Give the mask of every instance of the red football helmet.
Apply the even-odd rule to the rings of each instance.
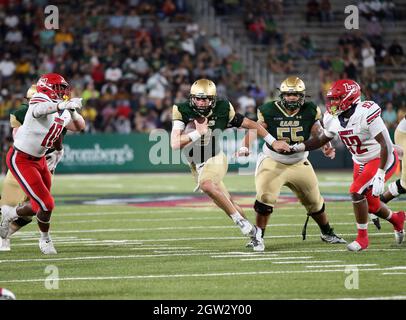
[[[49,97],[53,100],[65,99],[70,97],[70,87],[67,81],[60,75],[56,73],[48,73],[50,74],[45,74],[41,76],[37,82],[36,86],[37,92],[41,92]]]
[[[333,115],[338,115],[347,110],[355,103],[357,103],[360,101],[361,93],[360,87],[358,83],[352,80],[348,79],[343,79],[337,81],[331,86],[326,95],[326,107],[328,112]]]

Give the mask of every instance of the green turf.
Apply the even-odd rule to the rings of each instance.
[[[267,247],[265,253],[253,253],[244,247],[247,241],[222,211],[208,203],[194,202],[167,207],[140,207],[119,203],[108,205],[81,204],[81,201],[120,198],[133,199],[156,196],[154,203],[163,197],[178,195],[192,196],[193,181],[189,175],[173,174],[138,175],[57,175],[53,186],[57,206],[53,214],[51,232],[58,251],[57,256],[44,256],[39,252],[37,227],[33,222],[13,237],[11,252],[0,252],[0,286],[12,290],[19,299],[255,299],[329,299],[352,298],[406,298],[406,256],[405,245],[395,246],[391,225],[382,220],[382,230],[378,231],[370,224],[370,248],[364,252],[354,253],[346,251],[345,245],[330,245],[320,241],[318,227],[311,221],[308,227],[308,239],[302,242],[301,231],[305,218],[305,210],[296,202],[279,204],[272,215],[265,238]],[[327,211],[335,231],[350,241],[354,240],[356,230],[350,201],[327,201]],[[254,222],[254,212],[251,206],[254,199],[254,177],[231,174],[224,181],[231,191],[243,197],[238,200],[247,206],[245,210],[250,220]],[[351,180],[350,172],[321,172],[318,174],[323,195],[345,195]],[[56,266],[59,275],[58,289],[46,289],[47,284],[56,285],[45,270]],[[404,209],[405,201],[393,201],[390,206],[394,210]],[[359,265],[355,271],[348,270],[350,265]],[[284,189],[282,195],[290,195],[288,190]],[[346,288],[346,283],[359,288]]]

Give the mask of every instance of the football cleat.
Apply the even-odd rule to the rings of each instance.
[[[361,238],[357,237],[357,239],[349,244],[348,246],[347,244],[347,249],[350,251],[357,252],[367,249],[369,243],[368,238]]]
[[[243,235],[248,236],[254,236],[256,231],[254,226],[246,219],[240,219],[236,221],[236,225],[240,228]]]
[[[8,238],[4,239],[0,239],[1,243],[0,241],[0,251],[9,251],[11,250],[10,245],[10,239]]]
[[[254,227],[256,228],[256,232],[254,236],[251,236],[251,240],[246,244],[246,248],[252,248],[253,250],[254,251],[259,252],[263,252],[265,248],[264,240],[262,237],[262,229],[258,228],[260,227]]]
[[[405,235],[404,229],[405,217],[405,213],[404,211],[400,211],[398,212],[394,212],[393,215],[395,219],[396,223],[393,224],[394,228],[395,240],[397,244],[401,244],[404,240],[404,233]]]
[[[14,294],[9,290],[4,288],[0,288],[0,300],[16,300],[16,298]]]
[[[42,253],[48,255],[57,254],[57,252],[55,248],[51,239],[46,240],[40,239],[39,242],[39,247]]]
[[[381,230],[381,226],[379,217],[378,217],[374,214],[369,213],[369,217],[370,219],[378,230]]]
[[[251,237],[251,241],[253,244],[253,251],[259,252],[263,252],[265,249],[264,239],[262,237],[262,229],[258,227],[255,227],[256,230],[255,235],[254,237]]]
[[[404,231],[397,231],[393,232],[395,233],[395,241],[397,244],[401,244],[403,243],[405,234]]]
[[[325,242],[334,244],[339,243],[347,243],[344,239],[338,236],[334,233],[333,228],[331,228],[328,233],[323,234],[323,232],[320,236],[321,240]]]
[[[6,239],[8,235],[9,231],[9,225],[12,220],[13,220],[11,215],[14,208],[10,206],[6,205],[2,205],[1,208],[2,216],[0,224],[0,236],[2,239]]]

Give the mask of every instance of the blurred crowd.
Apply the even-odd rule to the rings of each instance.
[[[46,1],[0,1],[0,45],[2,49],[0,56],[0,119],[7,121],[9,116],[23,101],[26,90],[42,73],[55,72],[62,74],[72,86],[74,96],[82,97],[85,106],[81,113],[87,121],[87,132],[148,132],[156,128],[170,129],[172,104],[188,98],[191,83],[196,79],[206,77],[215,81],[219,95],[236,101],[247,91],[258,91],[257,86],[244,76],[244,66],[239,57],[220,35],[209,35],[194,22],[186,0],[158,0],[98,1],[87,0],[72,2],[51,3],[58,6],[60,19],[58,29],[44,29]]]
[[[330,0],[310,0],[306,1],[288,0],[249,0],[245,1],[231,0],[214,0],[213,4],[218,15],[233,15],[240,18],[251,42],[263,46],[261,50],[267,50],[267,66],[270,73],[283,75],[300,74],[297,67],[313,63],[319,66],[319,73],[320,91],[316,101],[324,101],[324,97],[328,89],[334,81],[340,78],[348,78],[358,81],[362,86],[364,98],[376,101],[383,108],[383,117],[391,133],[398,122],[406,113],[406,80],[394,80],[393,71],[397,68],[406,66],[406,59],[404,49],[399,40],[395,38],[389,41],[384,36],[384,24],[393,27],[402,20],[404,14],[393,1],[375,0],[353,2],[358,7],[361,18],[362,29],[354,30],[348,30],[339,36],[337,43],[333,43],[331,48],[327,43],[322,49],[317,47],[311,33],[312,28],[331,30],[330,27],[342,22],[337,20],[337,14],[342,19],[342,12],[335,12]],[[309,30],[300,32],[295,31],[295,35],[289,34],[288,29],[283,27],[286,23],[293,22],[292,18],[298,16],[302,18]],[[295,12],[295,16],[289,17],[288,10]],[[377,73],[377,68],[386,71]]]
[[[246,76],[246,68],[239,56],[221,34],[208,35],[194,20],[190,2],[182,0],[61,1],[51,2],[59,8],[59,29],[46,29],[44,8],[51,3],[46,0],[18,1],[1,0],[0,6],[0,121],[7,122],[10,115],[23,101],[25,92],[41,73],[56,72],[62,74],[72,85],[74,96],[83,97],[85,108],[81,111],[87,122],[86,132],[148,132],[156,128],[171,129],[171,108],[173,104],[187,99],[191,83],[197,78],[206,77],[216,82],[219,97],[228,97],[238,111],[252,119],[256,119],[256,107],[268,99],[277,97],[277,91],[268,92],[269,88],[262,88]],[[395,40],[388,46],[383,40],[381,21],[398,21],[402,14],[391,1],[359,1],[358,6],[361,13],[369,22],[364,32],[345,33],[338,40],[336,54],[331,56],[315,47],[311,34],[303,31],[297,39],[279,27],[278,19],[289,19],[285,8],[299,8],[306,22],[324,25],[335,20],[330,0],[309,0],[305,3],[298,0],[212,0],[217,15],[237,15],[245,26],[248,38],[254,43],[266,45],[269,49],[267,67],[271,73],[288,75],[296,72],[297,62],[314,61],[319,64],[319,74],[321,85],[319,100],[323,100],[323,94],[331,82],[340,77],[347,77],[360,81],[367,97],[375,100],[384,108],[393,108],[399,119],[405,107],[406,83],[395,82],[390,72],[376,74],[376,65],[402,66],[405,62],[402,44]],[[389,121],[395,118],[390,110]]]

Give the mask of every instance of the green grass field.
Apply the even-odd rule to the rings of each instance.
[[[287,189],[283,190],[281,200],[272,214],[265,238],[266,248],[265,253],[254,253],[245,247],[247,240],[229,218],[200,194],[191,192],[194,187],[192,176],[179,174],[129,175],[57,175],[54,184],[56,208],[52,216],[51,233],[59,254],[55,256],[43,256],[38,247],[39,234],[36,223],[32,223],[12,237],[12,252],[0,252],[0,286],[12,290],[19,299],[183,299],[191,300],[212,299],[368,299],[406,299],[406,245],[395,246],[392,225],[382,220],[382,230],[377,231],[372,223],[369,227],[370,247],[366,251],[358,253],[348,252],[343,244],[330,245],[320,241],[318,227],[313,221],[309,222],[307,240],[302,240],[301,231],[305,218],[305,211]],[[346,193],[352,178],[349,172],[319,172],[320,189],[327,200],[327,211],[336,233],[341,235],[348,241],[354,240],[356,232],[352,206]],[[239,203],[244,205],[247,216],[254,222],[254,177],[231,174],[224,180],[230,191],[236,195]],[[390,205],[393,210],[405,209],[405,201],[393,201]]]

